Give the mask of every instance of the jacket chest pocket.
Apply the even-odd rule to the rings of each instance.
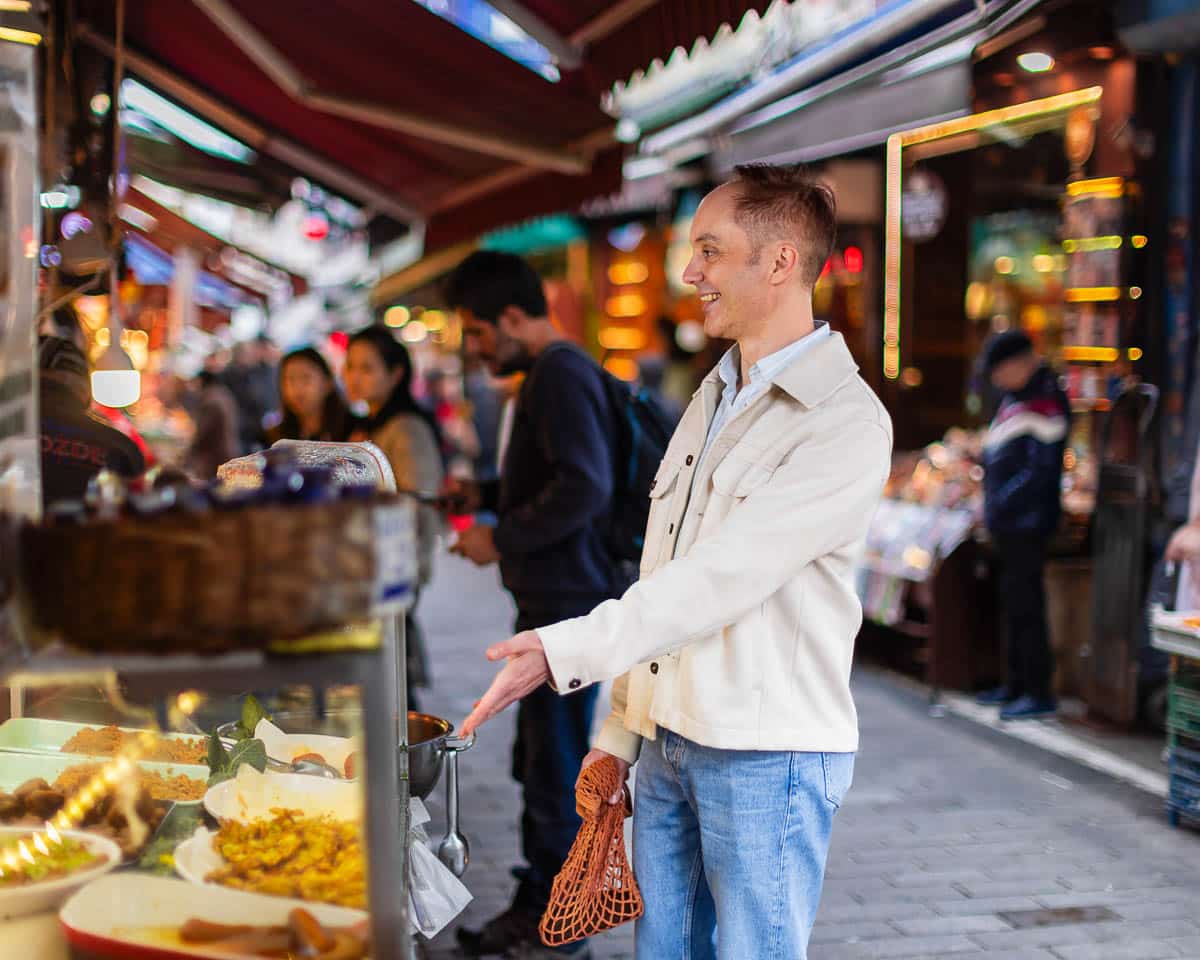
[[[712,476],[712,483],[715,494],[730,499],[736,504],[769,481],[775,472],[777,465],[765,463],[740,454],[730,454],[717,466]]]
[[[668,542],[676,521],[671,516],[680,482],[681,461],[664,458],[649,490],[650,504],[647,526],[640,567],[641,573],[646,574],[660,565],[664,544]]]

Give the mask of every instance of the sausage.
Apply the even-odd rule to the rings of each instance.
[[[312,914],[302,908],[292,909],[288,916],[288,925],[292,935],[293,945],[301,956],[322,956],[335,945],[334,937],[325,930]]]
[[[181,940],[190,943],[212,942],[240,936],[253,932],[258,929],[249,925],[230,925],[215,923],[196,918],[190,918],[182,926],[179,933]]]
[[[362,960],[366,955],[367,948],[366,943],[354,934],[344,930],[338,930],[333,933],[335,943],[333,947],[319,955],[319,960]]]
[[[326,763],[324,756],[318,753],[311,752],[293,757],[293,763],[298,762],[305,761],[323,764]]]
[[[357,760],[357,751],[348,755],[344,763],[344,772],[347,779],[354,779],[356,770]]]

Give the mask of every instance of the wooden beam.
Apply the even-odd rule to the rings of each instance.
[[[634,18],[657,4],[660,0],[621,0],[577,30],[569,37],[569,41],[577,47],[584,48],[607,37]]]

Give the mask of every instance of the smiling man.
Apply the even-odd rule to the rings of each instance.
[[[635,871],[647,906],[636,932],[637,956],[645,960],[710,957],[803,960],[819,900],[834,815],[851,782],[859,732],[849,682],[854,642],[862,617],[854,586],[855,564],[889,470],[892,425],[882,405],[861,378],[840,334],[813,322],[812,289],[834,244],[836,215],[833,193],[797,167],[747,166],[703,201],[693,222],[691,260],[684,275],[703,300],[706,332],[738,342],[705,381],[679,424],[654,483],[640,580],[619,599],[604,602],[586,616],[520,634],[488,650],[489,659],[508,661],[463,727],[468,732],[547,681],[565,694],[614,677],[613,710],[583,765],[612,754],[625,770],[638,761],[634,835]]]

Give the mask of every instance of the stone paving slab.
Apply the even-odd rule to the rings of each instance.
[[[922,699],[887,675],[859,667],[854,681],[863,735],[854,784],[837,818],[826,889],[810,951],[811,960],[976,958],[982,960],[1150,960],[1200,957],[1200,834],[1168,827],[1159,800],[1100,774],[955,717],[931,719]],[[494,670],[481,656],[487,644],[507,637],[513,612],[492,571],[478,571],[456,558],[442,558],[438,577],[423,598],[421,616],[429,637],[435,682],[422,706],[458,723],[488,683]],[[477,896],[461,921],[476,924],[504,908],[513,886],[507,869],[517,861],[517,789],[507,775],[513,718],[496,720],[462,761],[462,825],[472,844],[472,863],[464,880]],[[1042,908],[1107,907],[1121,919],[1016,930],[1002,915]],[[625,927],[593,941],[595,960],[628,960],[633,957],[632,931]],[[449,932],[425,947],[427,960],[458,957]],[[433,836],[445,819],[439,793],[431,802]]]

